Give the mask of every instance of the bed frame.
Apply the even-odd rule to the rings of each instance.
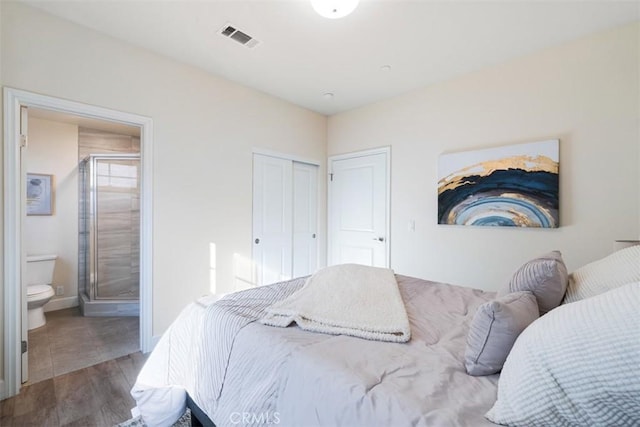
[[[200,409],[197,405],[187,393],[187,406],[191,412],[191,427],[216,427],[215,425],[205,413],[202,409]]]

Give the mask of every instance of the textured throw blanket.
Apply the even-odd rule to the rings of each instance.
[[[302,329],[311,331],[337,335],[343,334],[373,340],[393,342],[407,342],[410,338],[410,328],[408,319],[393,271],[389,269],[370,267],[354,264],[346,264],[329,267],[320,270],[308,279],[304,287],[285,299],[274,304],[266,310],[266,315],[259,321],[267,325],[285,327],[294,322]]]

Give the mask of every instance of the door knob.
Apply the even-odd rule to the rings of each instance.
[[[384,237],[374,237],[373,240],[381,242],[384,242],[385,238],[384,240]]]
[[[312,238],[316,239],[314,238],[316,238],[316,234],[314,233],[312,234]]]
[[[258,238],[255,239],[255,244],[259,244],[260,243],[260,239]]]

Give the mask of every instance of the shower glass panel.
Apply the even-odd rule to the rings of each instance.
[[[140,219],[139,201],[140,193],[140,155],[122,154],[96,155],[87,156],[80,164],[80,189],[79,288],[81,296],[81,307],[84,315],[92,316],[139,315],[139,287]]]

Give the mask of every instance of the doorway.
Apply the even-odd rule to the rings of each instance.
[[[23,239],[26,204],[26,173],[22,152],[27,141],[26,133],[28,125],[25,114],[30,107],[60,114],[66,114],[90,120],[98,120],[140,128],[141,174],[140,209],[140,320],[139,324],[140,348],[144,353],[152,349],[152,267],[152,152],[152,120],[145,117],[4,87],[4,153],[5,157],[4,178],[5,185],[4,206],[4,296],[4,385],[2,399],[19,393],[22,374],[28,363],[27,351],[28,346],[25,274],[26,266],[26,252]]]
[[[389,222],[390,200],[390,147],[334,156],[329,157],[328,212],[328,265],[351,263],[388,268],[390,264],[390,232]]]

